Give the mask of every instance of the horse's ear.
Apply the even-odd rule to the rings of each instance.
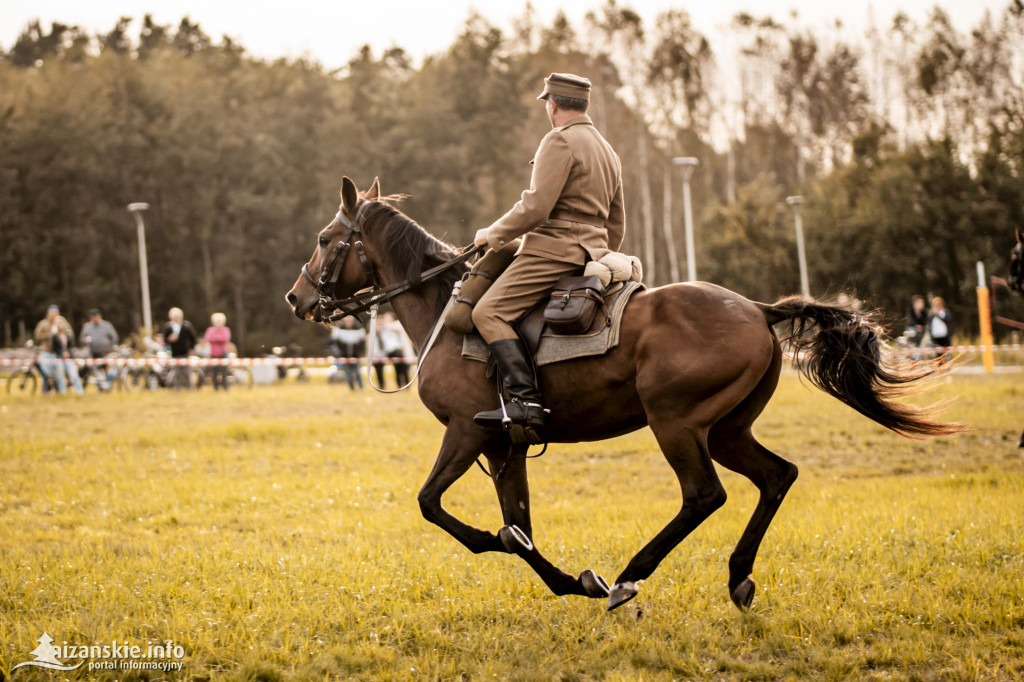
[[[358,192],[354,183],[351,179],[346,176],[343,179],[340,194],[342,202],[342,206],[347,209],[353,209],[358,201]]]
[[[380,188],[379,178],[375,177],[373,182],[371,186],[364,195],[364,199],[369,200],[375,200],[379,198],[381,193]]]

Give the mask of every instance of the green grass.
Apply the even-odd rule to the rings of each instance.
[[[608,615],[603,601],[553,597],[521,560],[506,554],[473,555],[420,516],[415,496],[432,463],[443,430],[411,394],[380,396],[317,383],[230,393],[119,395],[16,400],[0,395],[0,672],[28,659],[43,631],[77,646],[125,639],[134,645],[171,639],[187,649],[183,670],[165,677],[184,680],[461,679],[1020,679],[1024,674],[1024,453],[1015,446],[1024,415],[1022,376],[955,376],[939,387],[933,398],[958,397],[945,416],[972,424],[974,431],[954,438],[915,443],[886,432],[789,375],[755,429],[766,445],[800,465],[802,473],[766,537],[754,575],[758,587],[752,611],[742,615],[727,598],[727,559],[757,500],[751,484],[724,471],[730,501],[669,556],[633,602]],[[609,442],[553,447],[530,465],[536,541],[542,552],[571,573],[590,567],[611,579],[679,507],[678,489],[648,430]],[[496,530],[502,523],[491,482],[474,467],[445,498],[447,508],[474,525]],[[21,669],[10,679],[156,679],[162,674]]]

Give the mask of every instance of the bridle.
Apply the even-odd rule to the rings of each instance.
[[[333,324],[348,316],[355,316],[370,310],[391,297],[414,288],[469,259],[481,251],[483,247],[471,245],[463,248],[459,255],[438,265],[417,273],[402,281],[382,287],[374,267],[367,257],[361,237],[363,212],[373,201],[362,201],[352,221],[348,220],[339,209],[334,220],[347,228],[347,232],[338,242],[330,254],[315,280],[310,272],[308,262],[302,265],[301,274],[316,290],[319,296],[318,309],[323,321]],[[332,298],[333,291],[342,272],[349,253],[353,247],[372,286],[343,299]],[[328,311],[340,311],[327,315]]]
[[[346,234],[340,239],[323,266],[317,279],[310,274],[308,262],[302,266],[302,276],[315,287],[320,298],[317,307],[320,319],[332,325],[347,316],[356,316],[366,311],[370,312],[369,330],[367,336],[369,340],[366,351],[366,369],[371,387],[381,393],[395,393],[406,389],[415,381],[424,360],[442,328],[443,319],[457,297],[459,287],[458,282],[444,310],[434,324],[422,348],[414,373],[407,384],[394,390],[385,390],[375,385],[369,372],[376,336],[377,309],[380,303],[396,295],[412,289],[471,258],[484,249],[480,246],[470,245],[463,248],[457,256],[421,272],[415,272],[405,280],[382,287],[372,264],[367,257],[361,237],[363,211],[372,202],[363,201],[351,222],[339,211],[334,219],[347,228]],[[349,253],[354,248],[372,286],[343,299],[333,298],[331,294],[340,276]],[[328,315],[327,311],[339,311]]]
[[[343,302],[331,297],[331,293],[340,276],[350,250],[354,246],[369,280],[375,288],[379,288],[377,277],[372,265],[366,255],[363,243],[360,238],[362,229],[359,223],[363,209],[369,202],[364,202],[357,211],[354,221],[349,221],[339,209],[334,221],[340,223],[347,228],[347,232],[338,242],[321,268],[318,278],[314,279],[309,270],[309,262],[302,265],[301,274],[316,289],[319,299],[318,307],[321,313],[337,308],[337,304]],[[349,313],[358,314],[362,310]],[[352,242],[354,236],[357,241]]]

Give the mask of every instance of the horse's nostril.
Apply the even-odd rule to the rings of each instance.
[[[293,307],[297,305],[298,301],[297,295],[293,292],[289,292],[286,296],[286,299]]]

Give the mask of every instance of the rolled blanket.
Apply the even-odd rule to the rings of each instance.
[[[632,269],[632,274],[631,281],[639,282],[643,282],[643,268],[641,260],[637,257],[631,257]]]
[[[602,287],[608,287],[612,280],[612,271],[605,265],[597,261],[589,261],[585,267],[584,276],[598,276]]]
[[[625,254],[616,252],[611,252],[600,259],[598,263],[607,267],[611,273],[611,282],[630,281],[642,281],[642,265],[639,258]]]

